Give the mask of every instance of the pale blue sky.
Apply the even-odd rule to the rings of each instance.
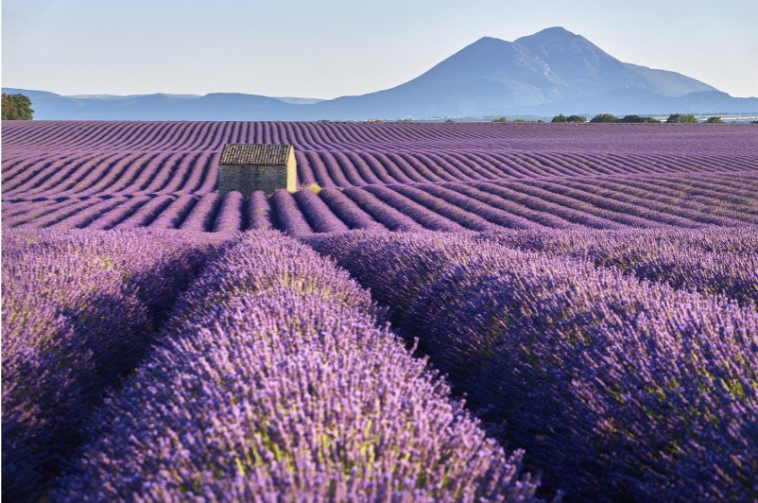
[[[512,40],[551,26],[560,26],[581,35],[622,61],[684,73],[736,96],[758,96],[758,0],[246,0],[2,0],[2,85],[68,94],[110,94],[238,92],[267,95],[329,98],[349,94],[360,94],[396,86],[416,76],[483,35]]]

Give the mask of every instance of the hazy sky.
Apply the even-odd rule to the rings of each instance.
[[[330,98],[348,94],[359,94],[394,87],[422,73],[440,61],[485,35],[511,41],[550,26],[561,26],[584,37],[621,61],[675,71],[705,82],[735,96],[758,96],[758,0],[241,0],[2,0],[2,85],[68,94],[111,94],[239,92],[264,95]]]

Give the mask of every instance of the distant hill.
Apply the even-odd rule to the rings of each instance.
[[[198,96],[159,94],[124,96],[112,96],[104,95],[84,97],[63,96],[43,91],[3,88],[4,93],[20,93],[28,96],[32,101],[35,119],[66,120],[253,120],[296,119],[294,111],[305,105],[288,104],[280,99],[254,95],[230,93],[216,93]]]
[[[279,98],[233,93],[216,93],[203,96],[159,94],[127,96],[63,96],[47,92],[3,88],[3,92],[25,94],[32,99],[36,119],[105,120],[348,120],[485,116],[515,114],[553,115],[559,113],[643,113],[647,114],[690,113],[758,113],[758,98],[734,98],[702,82],[677,73],[622,62],[606,53],[583,37],[559,27],[552,27],[512,42],[485,37],[464,48],[414,79],[394,88],[357,96],[348,96],[327,100],[289,97]]]

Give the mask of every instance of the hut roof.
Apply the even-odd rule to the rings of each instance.
[[[293,146],[285,144],[230,144],[225,145],[221,155],[220,164],[225,165],[281,165],[286,164]]]

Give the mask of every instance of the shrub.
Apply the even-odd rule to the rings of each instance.
[[[2,120],[32,120],[34,111],[31,107],[31,100],[27,96],[20,94],[9,95],[2,92]]]
[[[698,123],[697,119],[694,114],[683,114],[675,113],[677,114],[672,114],[667,118],[666,123]]]
[[[627,115],[622,118],[618,120],[618,122],[627,123],[660,123],[659,120],[652,117],[641,116],[637,115]]]
[[[614,123],[619,121],[615,116],[611,114],[606,113],[604,114],[599,114],[593,117],[590,121],[592,123]]]

